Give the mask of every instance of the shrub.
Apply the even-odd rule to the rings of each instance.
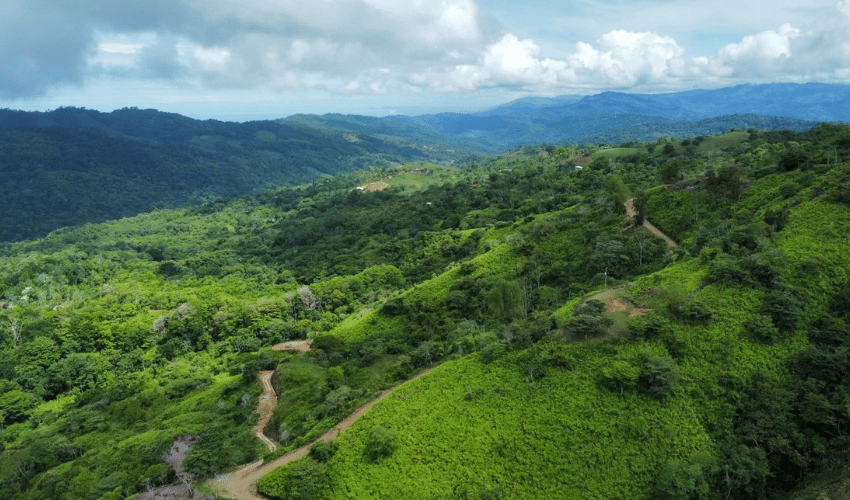
[[[742,268],[740,262],[735,258],[725,253],[720,253],[713,259],[709,265],[709,270],[707,278],[711,282],[720,282],[732,285],[743,285],[747,283],[746,274]]]
[[[600,337],[607,333],[607,325],[604,319],[593,316],[583,314],[575,316],[570,322],[569,329],[573,338],[582,338],[586,339]],[[610,323],[610,318],[606,321]]]
[[[603,382],[605,386],[614,391],[619,392],[621,396],[626,389],[630,389],[636,385],[641,372],[639,368],[624,360],[617,360],[602,370]]]
[[[334,440],[329,441],[319,440],[310,447],[309,456],[318,462],[324,463],[328,461],[336,452],[338,448],[338,444]]]
[[[744,327],[756,340],[766,344],[771,344],[778,338],[779,332],[770,317],[765,315],[756,315],[745,322]]]
[[[666,463],[657,476],[654,497],[660,500],[689,500],[695,498],[703,498],[708,496],[708,488],[703,475],[702,467],[697,464],[690,464],[682,460],[671,460]]]
[[[782,332],[791,332],[796,328],[803,311],[803,302],[788,290],[774,290],[767,295],[763,307],[763,313],[771,317],[775,326]]]
[[[645,360],[639,379],[639,383],[642,390],[657,399],[661,400],[668,396],[673,394],[677,382],[679,377],[679,370],[673,359],[666,357],[650,357]]]
[[[397,435],[395,431],[379,425],[373,428],[368,437],[366,443],[364,454],[367,459],[372,462],[376,462],[383,458],[390,456],[394,452],[398,445]]]
[[[629,321],[629,331],[633,338],[645,340],[651,340],[657,338],[670,329],[670,323],[664,318],[655,314],[651,314],[644,316],[636,316]]]
[[[330,479],[325,464],[319,462],[308,456],[294,462],[286,466],[281,467],[262,477],[257,484],[259,492],[272,498],[290,500],[316,500],[326,497],[330,486]]]
[[[481,350],[481,361],[486,364],[490,363],[501,357],[506,351],[506,346],[504,342],[500,341],[491,342],[484,346]]]
[[[780,170],[786,172],[798,169],[799,168],[807,166],[810,157],[800,150],[792,150],[783,154],[779,160],[777,165]]]
[[[684,313],[685,313],[685,317],[691,324],[700,324],[708,322],[713,316],[713,311],[704,303],[698,300],[692,300],[686,305]]]

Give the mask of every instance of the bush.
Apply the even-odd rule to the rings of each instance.
[[[661,500],[688,500],[696,498],[703,498],[708,496],[708,488],[703,475],[702,467],[697,464],[690,464],[682,460],[671,460],[666,463],[657,476],[654,498]]]
[[[780,171],[786,172],[798,169],[802,167],[806,167],[809,161],[809,157],[802,150],[791,150],[782,155],[782,156],[779,160],[777,165]]]
[[[651,314],[644,316],[637,316],[629,320],[628,330],[634,339],[651,340],[658,338],[670,329],[669,321],[662,317],[656,314]]]
[[[765,344],[771,344],[778,339],[779,332],[778,330],[774,325],[772,320],[769,316],[763,315],[756,315],[745,322],[744,327],[756,340]]]
[[[747,277],[738,259],[725,253],[720,253],[711,261],[707,278],[710,282],[721,282],[730,285],[745,285],[747,282]]]
[[[650,357],[645,360],[639,379],[640,386],[643,391],[657,399],[661,400],[668,396],[673,394],[677,382],[679,377],[679,370],[673,359],[666,357]]]
[[[693,324],[702,324],[708,322],[713,316],[713,311],[704,303],[698,300],[692,300],[686,305],[684,313],[686,320]]]
[[[494,342],[490,342],[481,349],[481,361],[485,364],[489,364],[502,356],[506,351],[506,346],[504,342],[500,341],[496,341]]]
[[[338,448],[338,444],[334,440],[329,441],[319,440],[310,447],[309,456],[318,462],[323,463],[328,461],[336,452]]]
[[[774,290],[767,295],[763,307],[763,313],[771,317],[775,326],[782,332],[790,332],[795,330],[803,312],[803,302],[788,290]]]
[[[397,435],[395,431],[381,426],[377,426],[373,428],[368,437],[364,451],[364,454],[369,461],[376,462],[391,455],[394,452],[398,445]]]
[[[586,339],[600,337],[606,334],[611,320],[607,320],[593,316],[582,314],[574,317],[569,324],[569,330],[573,338],[582,338]]]
[[[624,391],[633,387],[637,384],[638,379],[640,375],[640,369],[628,362],[623,360],[617,360],[602,370],[603,384],[611,390],[619,392],[622,397]]]
[[[330,479],[325,464],[319,462],[308,456],[294,462],[286,466],[280,467],[274,470],[260,479],[257,484],[259,492],[269,497],[284,500],[315,500],[326,498],[330,485]]]

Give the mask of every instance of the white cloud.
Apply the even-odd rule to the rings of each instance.
[[[785,24],[777,31],[766,31],[753,35],[745,36],[740,43],[726,45],[720,52],[720,59],[734,61],[738,60],[769,61],[782,57],[791,57],[791,41],[800,35],[800,30],[793,27],[789,24]]]
[[[560,17],[584,25],[577,33],[565,34],[558,23],[558,3],[533,1],[535,27],[510,25],[514,20],[502,14],[500,27],[482,6],[487,0],[131,0],[75,3],[68,0],[5,0],[0,19],[0,99],[42,95],[49,90],[67,84],[90,85],[99,78],[122,77],[173,84],[176,88],[292,90],[344,96],[411,95],[439,91],[444,94],[461,94],[468,99],[478,90],[551,93],[613,89],[652,91],[756,81],[848,81],[850,73],[850,0],[839,0],[830,11],[801,0],[785,0],[746,32],[744,22],[754,16],[742,13],[765,8],[766,0],[748,4],[729,14],[734,2],[723,0],[718,8],[709,0],[699,0],[686,8],[659,1],[645,2],[631,11],[621,5],[585,2]],[[701,39],[723,40],[724,46],[712,41],[709,53],[695,52],[689,30],[698,31]],[[734,37],[729,40],[711,30],[725,22]],[[518,12],[526,6],[505,3],[502,10]],[[592,7],[606,15],[595,18],[580,9]],[[540,18],[540,13],[551,11],[553,18]],[[34,4],[56,8],[36,10]]]
[[[677,62],[684,51],[673,39],[649,32],[639,33],[617,30],[604,35],[595,46],[585,42],[577,43],[574,52],[560,60],[540,57],[541,48],[530,39],[521,40],[512,34],[505,35],[489,46],[477,64],[456,65],[446,75],[418,73],[413,78],[413,83],[432,82],[434,87],[445,91],[468,90],[487,87],[502,86],[524,87],[533,90],[556,90],[560,88],[589,86],[616,87],[669,82],[681,71],[681,62]]]

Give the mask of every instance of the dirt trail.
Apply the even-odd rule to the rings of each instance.
[[[263,371],[259,373],[264,391],[260,398],[256,412],[260,414],[260,418],[253,429],[254,434],[265,444],[269,451],[275,451],[279,445],[263,434],[263,430],[277,405],[278,400],[273,388],[270,383],[270,379],[274,371]]]
[[[644,217],[642,226],[658,237],[662,238],[669,247],[678,247],[679,245],[671,238],[662,232]],[[628,219],[631,220],[635,217],[636,213],[634,206],[634,199],[630,199],[625,202],[625,205]]]
[[[264,500],[257,492],[256,483],[264,475],[276,468],[301,458],[308,454],[310,446],[314,443],[310,443],[286,454],[264,465],[261,460],[245,465],[232,472],[220,475],[208,481],[206,485],[214,490],[219,495],[236,500]],[[433,368],[429,368],[410,379],[384,391],[377,397],[364,405],[317,439],[318,440],[328,441],[336,437],[370,409],[374,404],[388,396],[397,388],[430,372]],[[262,430],[271,415],[269,410],[268,417],[264,417],[261,408],[270,401],[274,400],[271,410],[277,405],[277,398],[268,380],[273,372],[261,372],[260,376],[264,386],[264,392],[260,399],[257,411],[261,413],[261,420],[254,429],[255,434],[263,441],[270,450],[276,449],[277,445],[263,435]],[[297,349],[303,352],[309,350],[310,343],[288,343],[275,346],[275,350]],[[266,396],[270,398],[264,400]]]

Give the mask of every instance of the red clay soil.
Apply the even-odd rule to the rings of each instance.
[[[262,460],[241,466],[232,472],[220,475],[210,480],[206,484],[218,494],[224,497],[236,500],[264,500],[257,492],[256,482],[264,475],[276,468],[301,458],[308,454],[310,446],[314,443],[310,443],[286,454],[266,464],[262,464]],[[384,391],[377,397],[364,405],[316,440],[328,441],[336,437],[345,430],[372,407],[376,403],[389,395],[397,388],[403,384],[427,374],[432,369],[427,369],[409,380]],[[255,434],[268,446],[271,441],[262,434],[262,430],[269,417],[262,417],[264,405],[273,399],[276,406],[277,399],[272,388],[264,374],[270,376],[272,372],[261,372],[260,376],[263,381],[264,391],[257,411],[261,413],[261,420],[254,429]],[[311,340],[290,342],[274,346],[273,350],[298,350],[304,352],[309,351]],[[271,406],[268,416],[275,407]]]

